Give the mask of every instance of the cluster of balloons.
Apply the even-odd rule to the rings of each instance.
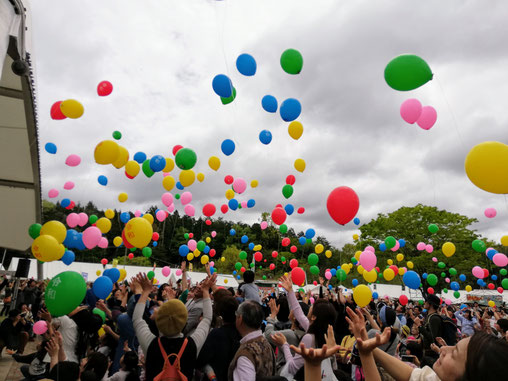
[[[403,120],[410,124],[414,124],[416,122],[418,126],[425,130],[431,129],[434,125],[437,119],[437,113],[435,109],[431,106],[422,106],[421,102],[416,99],[412,98],[405,101],[401,104],[400,110],[400,114]]]
[[[57,101],[51,106],[50,113],[51,118],[55,120],[62,120],[68,118],[73,119],[77,119],[81,117],[84,113],[84,108],[82,104],[78,101],[73,99],[69,99],[62,101]]]

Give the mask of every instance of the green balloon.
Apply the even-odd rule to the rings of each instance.
[[[294,191],[293,187],[291,185],[287,184],[283,186],[282,191],[283,196],[287,199],[291,197]]]
[[[35,223],[29,226],[28,232],[29,236],[33,239],[37,238],[40,234],[40,231],[42,227],[42,225],[38,223]]]
[[[385,242],[384,240],[387,249],[391,249],[391,248],[395,247],[396,243],[397,242],[395,238],[391,236],[389,236],[385,238]]]
[[[454,291],[453,295],[454,295],[455,298],[460,298],[460,296],[461,296],[459,291]]]
[[[508,290],[508,278],[504,278],[501,283],[501,284],[503,288],[503,289]]]
[[[443,288],[443,290],[441,290],[445,293],[448,293],[448,289],[447,288]]]
[[[428,227],[429,232],[431,232],[433,234],[437,233],[439,229],[439,227],[435,224],[430,224]]]
[[[446,266],[447,265],[443,262],[439,262],[438,265],[438,266],[440,269],[444,269]]]
[[[232,94],[231,96],[226,98],[222,97],[220,97],[221,101],[223,105],[226,105],[234,101],[236,97],[236,89],[237,88],[233,87]]]
[[[280,63],[282,68],[286,73],[295,75],[300,73],[302,69],[303,65],[303,58],[300,52],[294,49],[286,49],[282,54],[280,59]]]
[[[203,252],[206,246],[206,243],[203,241],[198,241],[197,245],[197,249],[201,252]]]
[[[420,300],[418,301],[419,305],[423,305],[424,303],[424,301],[422,300]]]
[[[142,255],[147,258],[150,258],[152,254],[152,249],[149,247],[144,247],[142,250]]]
[[[282,262],[286,262],[286,258],[283,256],[282,255],[281,260]]]
[[[249,264],[250,268],[256,267],[255,266],[255,264],[253,263],[251,263]]]
[[[434,274],[428,274],[427,279],[427,283],[432,286],[435,286],[437,284],[438,280],[437,276]]]
[[[449,271],[450,275],[454,276],[457,275],[457,270],[454,268],[450,268]]]
[[[135,252],[136,250],[136,248],[132,247],[134,248],[130,248],[130,250],[131,252]]]
[[[508,274],[508,270],[506,269],[501,269],[500,272],[501,275],[506,276]]]
[[[306,244],[311,244],[312,243],[312,239],[308,238],[306,240]]]
[[[266,280],[267,279],[266,275],[263,275],[262,279],[263,277],[263,280]]]
[[[112,135],[114,139],[119,140],[122,138],[122,133],[119,131],[114,131]]]
[[[146,274],[148,279],[151,280],[153,279],[155,275],[154,271],[150,271]]]
[[[175,197],[174,195],[175,199],[177,199],[177,200],[181,198],[179,197],[181,197],[179,193],[177,193],[176,195],[175,193]]]
[[[386,67],[384,73],[385,80],[389,86],[396,90],[403,91],[407,91],[415,89],[423,85],[432,79],[433,75],[429,66],[423,59],[415,55],[407,54],[403,54],[391,60]]]
[[[189,239],[189,234],[187,233],[185,233],[184,236],[185,239]]]
[[[442,278],[446,277],[446,273],[445,272],[441,272],[441,274],[440,274]]]
[[[195,165],[197,161],[197,156],[195,152],[191,149],[187,148],[181,148],[177,153],[175,157],[175,162],[178,167],[183,170],[187,170],[192,169]]]
[[[238,271],[242,268],[242,264],[240,262],[236,262],[238,263],[235,263],[235,267],[237,271],[238,269]]]
[[[97,315],[101,317],[103,322],[103,324],[106,320],[106,316],[105,312],[101,310],[98,308],[94,308],[92,312]]]
[[[86,283],[81,274],[73,271],[65,271],[55,276],[49,283],[45,292],[45,303],[48,310],[53,317],[57,317],[69,314],[71,312],[82,303],[86,293],[87,288]]]
[[[145,175],[149,178],[153,176],[155,172],[150,168],[150,160],[148,159],[144,161],[142,165],[142,170]]]
[[[378,274],[378,279],[383,279],[383,274],[384,273],[380,272]]]
[[[239,254],[239,258],[243,260],[245,260],[247,257],[247,253],[245,251],[241,251]]]
[[[352,264],[356,264],[358,261],[354,256],[353,258],[352,256],[351,261]]]
[[[282,226],[281,224],[279,228],[280,232],[280,233],[284,234],[287,233],[288,229],[287,225],[286,224],[282,224]]]
[[[89,222],[90,224],[94,224],[98,219],[99,218],[95,215],[93,214],[89,216]]]
[[[480,240],[474,240],[472,243],[472,248],[477,252],[481,253],[485,252],[486,248],[486,243]]]
[[[309,265],[314,266],[315,264],[316,266],[319,261],[319,258],[317,254],[313,253],[308,256],[308,261]],[[318,272],[319,274],[319,270],[318,268]]]
[[[311,274],[316,275],[318,275],[320,270],[318,269],[320,268],[314,265],[313,264],[310,268],[310,270]]]
[[[336,273],[336,276],[339,281],[343,281],[346,280],[347,276],[346,272],[344,270],[340,269],[338,269]]]

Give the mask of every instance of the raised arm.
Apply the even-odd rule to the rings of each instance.
[[[182,261],[181,265],[182,277],[182,282],[181,280],[182,288],[182,292],[188,289],[186,270],[186,261]]]
[[[288,276],[284,276],[279,279],[279,281],[283,288],[287,291],[288,295],[288,299],[290,310],[292,310],[295,317],[300,324],[300,325],[306,332],[309,327],[309,321],[303,312],[300,305],[297,300],[295,295],[292,289],[292,281],[289,275]]]
[[[151,332],[147,324],[143,318],[143,315],[148,297],[151,292],[152,288],[152,283],[147,277],[145,273],[139,273],[135,280],[139,285],[142,290],[140,297],[137,302],[134,311],[132,319],[134,328],[140,345],[144,354],[148,353],[148,347],[155,337]]]
[[[191,336],[191,337],[195,343],[197,350],[198,355],[200,351],[207,338],[209,331],[213,315],[212,306],[209,291],[215,284],[217,278],[217,274],[213,274],[213,275],[206,278],[202,285],[203,297],[203,317],[202,319]]]

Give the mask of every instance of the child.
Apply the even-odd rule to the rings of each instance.
[[[124,346],[124,355],[121,357],[120,362],[121,369],[110,377],[105,380],[109,381],[139,381],[138,368],[138,355],[128,347],[128,341],[125,341]]]

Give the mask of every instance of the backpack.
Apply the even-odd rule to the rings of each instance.
[[[449,346],[454,346],[457,342],[457,327],[451,318],[447,316],[444,316],[440,315],[440,316],[442,320],[442,337]]]
[[[163,369],[154,379],[154,381],[187,381],[187,377],[180,371],[180,359],[186,347],[188,341],[187,337],[184,341],[180,350],[178,354],[173,353],[168,356],[165,351],[160,339],[158,337],[158,341],[161,352],[164,359],[164,364]],[[172,365],[170,362],[170,357],[176,357]]]

